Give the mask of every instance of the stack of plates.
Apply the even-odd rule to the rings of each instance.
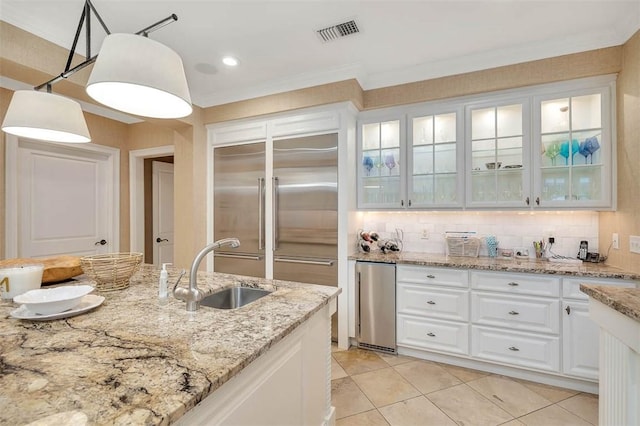
[[[64,286],[52,288],[31,290],[21,295],[17,296],[13,299],[15,303],[21,303],[20,307],[11,312],[11,316],[18,319],[41,320],[49,320],[69,317],[83,313],[96,307],[103,303],[105,297],[88,294],[94,290],[94,287],[87,285],[81,285],[77,286]]]

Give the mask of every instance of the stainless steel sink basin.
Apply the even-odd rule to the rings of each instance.
[[[201,306],[206,306],[219,309],[234,309],[239,308],[255,301],[271,293],[271,291],[257,288],[243,287],[232,287],[221,290],[203,298],[201,302],[200,301]]]

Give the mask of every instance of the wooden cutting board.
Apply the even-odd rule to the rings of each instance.
[[[27,264],[44,264],[44,269],[43,274],[42,283],[52,283],[66,280],[83,273],[80,264],[80,257],[74,256],[63,255],[54,257],[33,259],[34,258],[17,258],[0,260],[0,268],[17,266]]]

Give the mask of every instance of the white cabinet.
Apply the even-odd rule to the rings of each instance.
[[[534,97],[534,121],[536,125],[534,132],[534,194],[541,207],[577,207],[609,208],[615,205],[615,192],[612,185],[614,167],[612,123],[613,118],[611,100],[615,87],[613,82],[608,85],[594,88],[577,89]]]
[[[395,209],[426,208],[442,208],[463,207],[463,130],[462,109],[459,104],[444,104],[405,111],[395,110],[382,115],[364,113],[358,123],[358,207],[362,209],[367,208],[390,208]]]
[[[397,346],[464,355],[469,354],[469,307],[468,274],[466,270],[399,265],[396,274],[397,286]]]
[[[615,76],[600,76],[564,82],[554,83],[404,107],[362,113],[358,126],[358,209],[446,209],[455,208],[488,209],[587,209],[610,210],[615,208]]]
[[[493,100],[467,106],[466,113],[467,130],[466,135],[467,165],[467,207],[528,207],[530,167],[529,161],[530,141],[529,98],[514,98],[512,99]]]
[[[636,287],[634,282],[619,280],[607,280],[583,278],[564,278],[562,292],[563,296],[562,311],[562,331],[563,341],[562,345],[563,355],[563,373],[569,375],[594,380],[598,380],[599,366],[599,330],[597,324],[589,317],[588,302],[588,296],[580,291],[580,284],[611,285],[623,287]]]

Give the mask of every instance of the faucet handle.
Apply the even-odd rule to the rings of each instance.
[[[176,294],[176,290],[181,280],[186,273],[186,269],[182,269],[178,278],[173,288],[172,293],[176,299],[182,300]]]

